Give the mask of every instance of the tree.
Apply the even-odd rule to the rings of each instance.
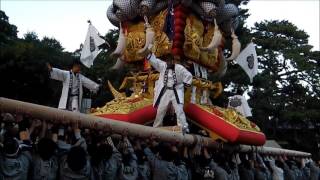
[[[257,52],[259,60],[259,75],[255,77],[254,82],[250,84],[249,79],[243,70],[237,65],[229,64],[227,74],[221,79],[212,76],[213,81],[221,81],[227,89],[222,96],[214,101],[215,105],[226,106],[227,97],[245,91],[250,97],[249,104],[253,109],[253,117],[250,119],[259,125],[268,138],[274,138],[278,140],[284,140],[289,142],[288,148],[299,149],[311,152],[315,147],[317,140],[314,136],[320,137],[319,127],[320,111],[320,51],[312,51],[312,47],[308,43],[308,35],[288,21],[265,21],[258,23],[251,29],[245,27],[245,20],[249,15],[247,9],[240,9],[240,25],[236,32],[240,39],[243,48],[254,36],[257,47]],[[35,32],[27,33],[21,40],[17,36],[17,27],[9,23],[9,18],[0,10],[0,82],[5,85],[0,88],[0,95],[6,97],[52,106],[57,106],[61,90],[61,83],[49,80],[45,64],[49,62],[58,68],[67,69],[72,60],[79,59],[81,48],[72,53],[63,51],[61,43],[53,38],[44,37],[41,41]],[[83,74],[96,81],[100,78],[104,81],[102,92],[94,96],[93,107],[102,106],[113,98],[105,84],[109,79],[115,87],[119,86],[125,75],[129,73],[129,68],[125,67],[119,71],[109,70],[116,60],[110,57],[110,53],[115,49],[118,36],[118,30],[111,30],[104,36],[112,48],[103,50],[96,59],[93,68],[83,68]],[[231,39],[227,37],[226,46],[226,56],[230,55]],[[249,0],[227,0],[226,3],[246,4]],[[87,97],[92,96],[89,92],[85,92]],[[311,142],[302,146],[302,142]],[[302,132],[306,136],[299,136]]]
[[[27,42],[40,42],[40,41],[36,32],[26,32],[28,33],[24,34],[24,40]]]
[[[45,63],[49,62],[54,66],[59,68],[68,70],[73,60],[79,59],[81,50],[79,49],[72,53],[63,51],[64,49],[59,41],[53,38],[46,37],[39,39],[38,35],[34,32],[29,32],[24,35],[24,38],[20,39],[16,37],[16,26],[10,24],[7,16],[3,16],[0,23],[8,25],[7,26],[12,28],[12,32],[4,31],[3,38],[7,41],[2,41],[0,55],[1,60],[0,65],[0,82],[6,85],[0,89],[0,95],[4,97],[12,98],[30,102],[52,106],[56,107],[61,93],[61,83],[49,79]],[[97,58],[95,61],[95,65],[90,69],[83,67],[83,74],[84,74],[96,82],[100,77],[105,82],[109,79],[117,88],[127,71],[125,70],[118,71],[110,70],[110,67],[115,63],[115,59],[110,58],[110,54],[116,46],[116,42],[118,35],[118,30],[110,30],[105,36],[106,40],[110,43],[111,47],[109,50],[105,49]],[[104,86],[102,92],[95,96],[93,104],[94,107],[101,106],[112,99],[111,93]],[[89,97],[94,96],[87,91],[86,92],[85,97]],[[0,16],[5,15],[4,13]]]
[[[250,98],[249,103],[253,109],[253,118],[262,128],[269,138],[275,138],[285,140],[290,142],[291,148],[305,148],[310,151],[314,148],[315,141],[303,147],[299,146],[302,142],[306,141],[305,137],[297,135],[303,132],[305,128],[309,128],[311,123],[312,127],[316,127],[316,120],[320,118],[319,105],[320,103],[319,90],[319,51],[312,51],[312,46],[308,44],[308,35],[291,23],[287,21],[264,21],[256,24],[252,29],[252,36],[256,38],[254,41],[257,45],[257,51],[259,62],[259,69],[261,72],[254,80],[252,90],[249,94]]]
[[[0,89],[0,95],[4,97],[12,98],[37,103],[47,105],[55,106],[58,102],[61,91],[58,87],[62,84],[53,81],[49,81],[48,74],[45,64],[46,62],[50,62],[56,66],[61,68],[66,66],[72,62],[72,53],[64,52],[60,42],[52,38],[44,38],[40,40],[35,32],[30,32],[26,34],[22,40],[16,37],[17,30],[16,26],[10,24],[7,17],[4,12],[0,11],[1,16],[0,23],[6,25],[6,30],[1,29],[0,36],[1,40],[0,63],[0,81],[3,85]]]
[[[65,50],[64,49],[61,44],[60,42],[53,38],[45,37],[41,40],[41,42],[45,47],[55,49],[61,51]]]
[[[16,26],[9,23],[9,19],[8,16],[6,16],[5,12],[0,10],[0,45],[4,42],[6,42],[17,38],[17,28]]]

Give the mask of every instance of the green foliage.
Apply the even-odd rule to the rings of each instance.
[[[6,97],[18,99],[47,105],[56,106],[61,89],[55,88],[56,86],[61,87],[60,83],[49,81],[48,76],[48,72],[44,63],[49,62],[61,68],[66,66],[66,64],[70,64],[72,59],[71,53],[63,52],[63,49],[60,43],[56,40],[52,38],[44,38],[40,40],[35,32],[26,33],[23,39],[18,39],[16,35],[17,31],[16,26],[10,24],[7,17],[3,11],[0,11],[1,18],[0,19],[0,24],[8,28],[1,29],[0,34],[5,34],[5,41],[1,41],[0,61],[0,81],[2,85],[0,89],[0,95]]]
[[[252,119],[256,121],[269,138],[281,139],[290,142],[289,148],[297,148],[313,152],[316,145],[317,139],[311,137],[319,133],[318,127],[320,116],[320,107],[319,84],[320,80],[319,57],[319,51],[312,51],[312,46],[308,44],[308,35],[291,23],[285,20],[283,21],[264,21],[256,24],[251,30],[251,36],[256,38],[254,41],[257,45],[257,51],[259,63],[259,69],[261,72],[254,80],[252,89],[249,93],[250,98],[249,103],[253,109],[253,115]],[[289,135],[305,132],[304,128],[308,128],[312,133],[305,137],[303,136]],[[305,138],[309,139],[309,143],[303,147],[299,146],[300,143],[306,140]],[[248,83],[242,83],[243,86],[248,86]],[[286,132],[286,136],[281,135]]]
[[[16,26],[9,23],[9,19],[4,12],[0,10],[0,45],[4,45],[2,43],[8,42],[9,40],[16,39],[17,37],[17,28]]]
[[[259,63],[259,74],[254,78],[254,82],[250,84],[249,79],[240,66],[236,65],[228,64],[228,69],[226,74],[221,80],[226,89],[221,96],[212,102],[218,105],[226,107],[229,96],[246,92],[250,98],[248,103],[252,109],[253,115],[250,119],[259,125],[268,138],[290,142],[286,148],[298,149],[316,153],[315,150],[320,139],[313,137],[320,137],[319,125],[320,113],[320,51],[312,51],[312,46],[308,44],[308,34],[291,23],[285,20],[281,21],[265,21],[257,23],[250,29],[245,26],[245,21],[248,16],[247,9],[240,9],[240,16],[241,22],[236,32],[242,45],[242,50],[254,37],[254,41],[257,46],[257,51]],[[230,55],[231,45],[231,38],[227,38],[225,56]],[[300,136],[297,134],[303,134],[306,136]],[[300,145],[304,142],[304,146]]]
[[[37,34],[35,33],[37,32],[26,32],[28,33],[24,34],[24,39],[26,42],[39,43],[40,41]]]
[[[251,119],[259,125],[269,138],[287,141],[291,144],[286,148],[302,149],[311,152],[315,149],[317,140],[314,136],[320,137],[319,127],[320,111],[320,51],[312,51],[312,46],[308,44],[308,34],[288,21],[265,21],[257,23],[251,30],[245,26],[245,20],[249,15],[247,9],[241,9],[240,24],[236,32],[240,39],[243,48],[254,37],[254,41],[257,45],[257,51],[259,62],[259,74],[254,78],[254,82],[250,84],[249,79],[243,70],[237,65],[229,64],[227,73],[221,80],[227,90],[217,99],[213,101],[215,105],[226,106],[228,96],[246,91],[250,97],[249,102],[254,114]],[[8,97],[51,106],[57,106],[61,91],[61,83],[49,79],[45,63],[49,62],[55,67],[67,69],[72,60],[80,57],[81,48],[72,53],[65,52],[60,42],[53,38],[45,37],[40,40],[35,32],[29,32],[21,39],[17,38],[17,27],[9,23],[8,18],[3,11],[0,11],[0,82],[3,84],[0,89],[0,96]],[[116,60],[110,57],[110,53],[116,48],[119,31],[112,29],[105,36],[111,47],[105,50],[96,58],[94,66],[90,69],[83,67],[81,72],[93,80],[103,79],[103,90],[95,96],[86,91],[85,97],[93,97],[93,106],[102,106],[113,98],[106,86],[108,79],[117,89],[130,68],[126,67],[120,70],[109,70]],[[226,47],[226,56],[230,55],[231,43],[231,38],[227,38]],[[247,4],[249,0],[230,0],[226,2]],[[303,132],[306,137],[297,135]],[[300,145],[308,140],[308,144]]]
[[[49,62],[55,67],[67,70],[74,59],[79,59],[81,50],[80,48],[73,53],[65,52],[60,42],[53,38],[45,37],[40,40],[35,32],[27,32],[22,39],[17,38],[17,28],[9,23],[8,18],[3,11],[0,11],[1,18],[0,19],[1,29],[0,33],[1,47],[0,56],[1,60],[0,65],[0,81],[4,84],[0,90],[0,95],[2,96],[56,107],[61,93],[61,83],[49,79],[47,69],[45,63]],[[105,35],[105,39],[110,43],[111,48],[102,52],[95,60],[95,65],[90,69],[83,67],[82,70],[84,74],[96,82],[100,77],[103,81],[104,85],[102,92],[96,95],[92,95],[88,92],[86,92],[85,97],[94,96],[93,106],[103,106],[106,102],[111,100],[113,98],[105,85],[108,79],[117,87],[119,86],[124,76],[127,72],[125,69],[120,71],[110,70],[110,68],[115,62],[115,60],[109,57],[110,53],[116,46],[116,41],[118,37],[118,30],[111,30]]]
[[[41,42],[43,45],[43,46],[48,48],[49,49],[54,49],[58,51],[63,51],[64,49],[61,44],[60,42],[53,38],[45,37],[41,40]]]
[[[318,59],[314,59],[314,55],[320,53],[311,51],[312,46],[308,45],[308,36],[304,31],[300,30],[294,25],[287,21],[265,21],[260,23],[256,23],[253,29],[253,36],[256,38],[255,41],[258,46],[257,52],[259,56],[259,67],[262,71],[255,81],[253,89],[251,102],[255,102],[255,98],[263,99],[270,98],[267,104],[263,105],[258,101],[254,103],[254,107],[258,106],[272,106],[268,115],[264,115],[265,119],[270,116],[281,119],[280,120],[292,122],[294,118],[300,121],[306,121],[305,114],[315,109],[306,109],[308,102],[305,100],[311,97],[319,100],[319,86],[315,83],[319,81],[319,68],[316,63],[320,60]]]

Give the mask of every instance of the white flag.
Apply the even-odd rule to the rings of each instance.
[[[235,108],[238,112],[242,114],[243,116],[248,117],[252,116],[251,109],[249,106],[247,101],[243,96],[239,95],[236,95],[229,98],[228,108],[229,107]]]
[[[254,44],[253,43],[249,43],[247,47],[243,50],[235,60],[235,62],[241,66],[250,78],[250,82],[254,81],[253,80],[253,78],[258,72],[258,63],[257,56]]]
[[[95,27],[90,23],[89,22],[89,26],[85,41],[81,53],[80,60],[86,67],[90,68],[93,64],[93,62],[94,60],[101,51],[99,48],[99,46],[106,42],[105,41],[105,40],[100,37],[99,34],[99,33]]]

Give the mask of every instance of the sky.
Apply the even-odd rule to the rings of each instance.
[[[18,36],[22,37],[26,32],[35,31],[40,38],[46,36],[53,37],[62,43],[62,46],[68,51],[73,51],[79,48],[80,44],[84,42],[88,26],[87,20],[91,20],[92,24],[99,30],[100,34],[105,34],[109,29],[116,28],[107,20],[106,13],[108,6],[113,2],[110,0],[0,0],[0,9],[6,12],[10,22],[18,27]],[[265,20],[288,20],[294,24],[300,29],[302,29],[310,35],[309,43],[314,46],[313,50],[320,50],[320,31],[319,18],[320,0],[251,0],[247,7],[251,15],[247,20],[247,26],[252,27],[255,22],[259,22]]]

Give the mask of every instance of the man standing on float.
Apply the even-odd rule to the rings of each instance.
[[[174,63],[174,57],[170,54],[165,56],[166,62],[156,58],[156,56],[149,51],[145,54],[148,54],[146,58],[147,58],[154,69],[160,73],[159,78],[155,84],[154,101],[153,105],[157,108],[157,113],[156,118],[154,122],[153,127],[157,127],[162,126],[164,116],[165,116],[168,107],[171,102],[177,117],[177,123],[182,129],[183,133],[189,132],[188,125],[185,114],[183,109],[184,105],[184,86],[190,87],[192,82],[192,74],[183,66],[179,64]]]
[[[62,92],[60,99],[58,108],[61,109],[65,109],[70,111],[79,112],[81,107],[82,98],[83,90],[82,88],[83,86],[96,93],[99,89],[99,85],[91,80],[80,74],[81,66],[81,62],[77,60],[76,59],[73,63],[70,71],[62,70],[61,70],[57,68],[53,68],[48,62],[47,65],[48,69],[50,73],[50,78],[55,80],[62,81],[63,85]]]

